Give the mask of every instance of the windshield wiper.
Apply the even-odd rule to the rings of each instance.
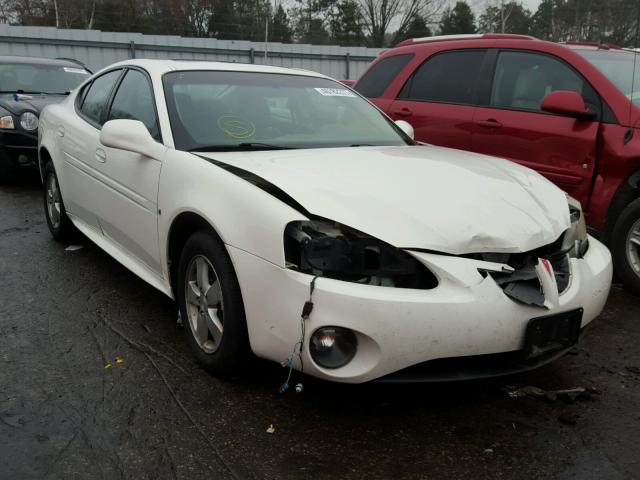
[[[0,90],[0,94],[10,94],[33,95],[69,95],[71,91],[61,92],[49,92],[33,91],[21,89],[15,90]]]
[[[220,151],[248,151],[271,150],[284,150],[295,149],[296,147],[277,145],[255,142],[243,142],[243,143],[228,145],[214,145],[202,146],[189,149],[188,152],[197,152]]]

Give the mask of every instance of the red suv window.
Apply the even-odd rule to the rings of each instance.
[[[384,58],[372,66],[355,85],[354,89],[362,95],[369,98],[376,98],[383,94],[386,89],[396,76],[407,64],[414,56],[414,54],[403,54]]]
[[[464,50],[440,53],[430,58],[418,68],[401,92],[400,99],[459,104],[474,104],[473,96],[486,50]]]

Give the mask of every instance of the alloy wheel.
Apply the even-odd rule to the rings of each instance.
[[[211,263],[205,256],[197,255],[188,264],[185,287],[186,312],[192,333],[199,347],[207,354],[213,353],[220,347],[223,335],[223,302],[221,285],[218,277]]]
[[[630,264],[636,275],[640,276],[640,219],[638,219],[632,226],[629,231],[627,238],[627,256]]]
[[[46,190],[47,212],[53,229],[59,229],[61,217],[61,199],[55,175],[51,174],[47,177],[46,186]]]

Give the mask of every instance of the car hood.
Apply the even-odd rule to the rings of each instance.
[[[332,149],[287,150],[252,152],[212,152],[199,155],[252,173],[276,186],[290,196],[311,214],[330,219],[364,232],[399,248],[425,249],[453,254],[488,252],[525,252],[554,242],[570,225],[566,195],[538,173],[508,161],[458,150],[429,146],[404,146],[400,147],[359,147]]]
[[[14,98],[14,94],[2,94],[0,97],[0,106],[11,113],[18,116],[27,110],[39,114],[45,106],[56,103],[62,102],[66,97],[65,95],[41,94],[28,94],[23,95],[19,94]]]

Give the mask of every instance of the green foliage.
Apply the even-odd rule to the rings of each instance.
[[[502,33],[521,34],[528,35],[531,30],[531,25],[532,21],[531,12],[523,7],[521,3],[514,1],[504,2],[497,6],[489,6],[479,18],[478,30],[482,33]]]
[[[476,32],[475,17],[471,8],[466,1],[458,1],[454,7],[446,9],[439,24],[440,35],[463,34],[471,34]]]

